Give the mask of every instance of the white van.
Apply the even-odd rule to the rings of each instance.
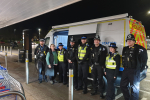
[[[117,49],[120,55],[122,55],[122,51],[123,47],[127,45],[125,40],[128,34],[132,34],[134,35],[137,42],[136,43],[142,46],[147,49],[146,35],[144,27],[141,22],[138,21],[134,19],[128,17],[128,14],[120,14],[122,15],[118,15],[107,17],[90,20],[73,23],[55,26],[53,26],[49,33],[46,36],[46,45],[51,46],[49,45],[53,43],[57,46],[59,42],[62,42],[64,44],[64,48],[67,48],[67,45],[69,45],[69,41],[71,36],[74,36],[76,43],[77,44],[79,44],[81,40],[81,36],[84,35],[86,35],[87,36],[89,45],[93,45],[93,40],[95,35],[99,35],[101,39],[101,44],[106,46],[107,47],[111,42],[115,42],[118,48],[119,49]],[[119,80],[116,80],[116,85],[118,85],[119,87],[120,82],[119,76],[121,76],[121,72],[120,71],[118,78]],[[141,80],[145,78],[146,76],[146,69],[145,71],[141,76]],[[123,67],[121,65],[120,70],[121,71],[123,71]],[[106,81],[106,80],[104,76],[104,81]],[[89,73],[91,72],[89,69]]]

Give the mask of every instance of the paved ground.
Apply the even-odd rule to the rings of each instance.
[[[26,84],[25,79],[25,63],[18,63],[17,60],[18,59],[17,48],[13,50],[13,55],[10,55],[8,52],[8,68],[9,74],[15,78],[17,80],[23,85],[25,91],[25,95],[27,99],[28,100],[68,100],[68,87],[65,85],[58,83],[54,83],[56,84],[52,85],[49,83],[43,82],[42,84],[38,84],[37,77],[36,68],[35,70],[34,62],[30,62],[29,65],[29,84]],[[150,100],[150,71],[148,68],[147,77],[147,78],[142,81],[140,87],[140,100]],[[87,92],[89,93],[84,95],[83,96],[82,91],[74,91],[74,100],[104,100],[99,98],[99,95],[91,96],[90,97],[90,93],[91,91]],[[5,52],[0,52],[0,62],[2,66],[5,66],[4,53]],[[124,100],[121,93],[120,88],[116,88],[118,89],[117,97],[116,95],[116,100]],[[148,64],[150,67],[150,61],[149,59]],[[150,51],[148,51],[149,56],[150,58]]]

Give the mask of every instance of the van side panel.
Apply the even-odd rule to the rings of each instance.
[[[142,23],[134,19],[130,19],[129,22],[130,33],[134,35],[136,42],[136,44],[138,44],[142,46],[147,49],[146,35],[145,29],[143,25],[141,24]]]
[[[100,35],[101,40],[101,44],[105,45],[107,48],[110,44],[110,43],[114,42],[116,43],[118,48],[117,51],[120,53],[118,54],[122,54],[122,51],[124,43],[124,29],[125,31],[124,26],[124,20],[126,19],[117,19],[119,20],[115,20],[103,22],[98,24],[97,33],[98,34]],[[109,48],[108,49],[109,51]]]

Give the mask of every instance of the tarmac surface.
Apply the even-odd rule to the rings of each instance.
[[[8,50],[8,57],[7,55],[8,63],[8,70],[9,74],[22,84],[25,92],[25,95],[27,100],[68,100],[68,95],[69,97],[68,91],[69,93],[69,88],[61,83],[56,83],[53,85],[52,85],[48,82],[43,82],[40,84],[39,85],[37,78],[38,80],[38,74],[37,74],[34,62],[35,61],[29,62],[29,84],[26,84],[25,66],[25,63],[22,63],[18,62],[18,48],[14,48],[12,52],[12,56]],[[143,80],[141,81],[140,88],[140,99],[138,100],[150,100],[150,69],[148,69],[147,72],[147,77]],[[100,99],[99,94],[92,96],[90,95],[91,91],[90,89],[89,89],[87,94],[82,94],[82,91],[76,91],[74,90],[73,96],[74,100],[103,100],[105,99]],[[2,52],[0,52],[0,65],[4,66],[5,68],[5,62],[4,51]],[[117,91],[116,100],[124,100],[120,88],[117,88]],[[148,66],[150,66],[150,59],[149,59],[147,63]],[[150,51],[148,51],[148,56],[150,57]],[[33,46],[33,50],[34,52],[34,47],[36,46]],[[57,82],[57,77],[56,80]],[[20,46],[19,48],[21,48]],[[34,55],[33,56],[34,58]]]

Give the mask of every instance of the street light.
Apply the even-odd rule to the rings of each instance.
[[[38,29],[39,33],[39,40],[40,38],[40,33],[41,29]]]
[[[148,11],[148,14],[150,14],[150,11]]]

